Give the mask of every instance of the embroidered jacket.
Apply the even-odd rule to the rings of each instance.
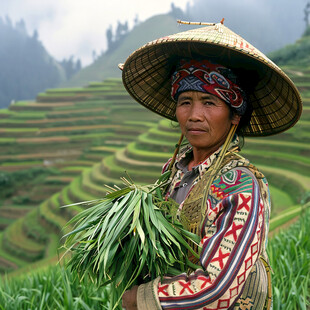
[[[264,176],[244,158],[236,158],[225,164],[218,175],[214,180],[210,188],[201,231],[201,245],[202,249],[200,257],[201,268],[189,275],[183,274],[173,277],[165,277],[162,282],[158,279],[138,287],[138,309],[145,310],[150,309],[202,309],[206,310],[221,309],[264,309],[267,293],[268,280],[265,267],[260,257],[267,261],[266,248],[270,208],[270,203],[268,185]],[[191,193],[199,192],[203,179],[219,154],[220,148],[198,167],[199,171],[198,177],[193,182],[185,200],[180,204],[180,210],[191,198]],[[184,173],[179,169],[175,174],[168,195],[180,182]],[[191,151],[190,149],[177,160],[179,161]],[[234,140],[230,149],[236,144]]]

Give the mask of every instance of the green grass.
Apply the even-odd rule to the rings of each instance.
[[[14,276],[3,276],[0,280],[0,310],[13,310],[17,309],[26,310],[46,310],[57,309],[72,310],[107,309],[107,302],[109,294],[109,287],[97,287],[86,278],[80,282],[75,274],[59,265],[52,264],[52,265],[40,267],[34,271],[30,272],[25,271]],[[268,249],[271,266],[273,270],[272,278],[273,294],[273,309],[280,310],[304,310],[309,309],[310,269],[310,239],[308,233],[308,224],[310,220],[310,207],[307,212],[304,211],[298,222],[285,231],[281,232],[269,240]]]
[[[68,270],[59,266],[53,266],[33,273],[11,279],[4,277],[1,279],[0,290],[0,310],[49,310],[53,309],[74,310],[106,309],[108,296],[109,292],[108,288],[98,288],[86,279],[80,282],[78,278]]]
[[[310,291],[310,240],[309,236],[310,208],[307,211],[302,211],[299,221],[286,230],[278,234],[273,238],[269,242],[267,250],[269,255],[270,263],[273,270],[272,278],[273,294],[273,309],[294,310],[304,310],[309,309],[310,305],[309,293]]]

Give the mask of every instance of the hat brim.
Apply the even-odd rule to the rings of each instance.
[[[246,91],[248,104],[252,105],[253,111],[250,122],[242,133],[246,136],[265,136],[280,133],[292,127],[299,120],[302,110],[302,105],[300,95],[295,85],[283,71],[264,55],[242,38],[221,24],[221,32],[215,26],[200,28],[169,36],[148,43],[129,56],[124,65],[122,74],[124,86],[132,97],[142,105],[168,119],[175,120],[175,112],[176,104],[171,97],[171,77],[177,62],[181,58],[205,58],[230,68],[237,74],[241,81],[241,87]]]

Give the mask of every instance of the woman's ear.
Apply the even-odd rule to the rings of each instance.
[[[237,114],[234,113],[234,114],[231,121],[233,125],[238,125],[241,119],[241,116]]]

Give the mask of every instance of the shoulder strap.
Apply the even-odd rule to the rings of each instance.
[[[261,256],[259,257],[265,267],[267,275],[268,283],[266,300],[265,301],[264,310],[267,310],[272,309],[272,290],[271,275],[271,271],[272,271],[270,266],[266,259],[263,257]]]

